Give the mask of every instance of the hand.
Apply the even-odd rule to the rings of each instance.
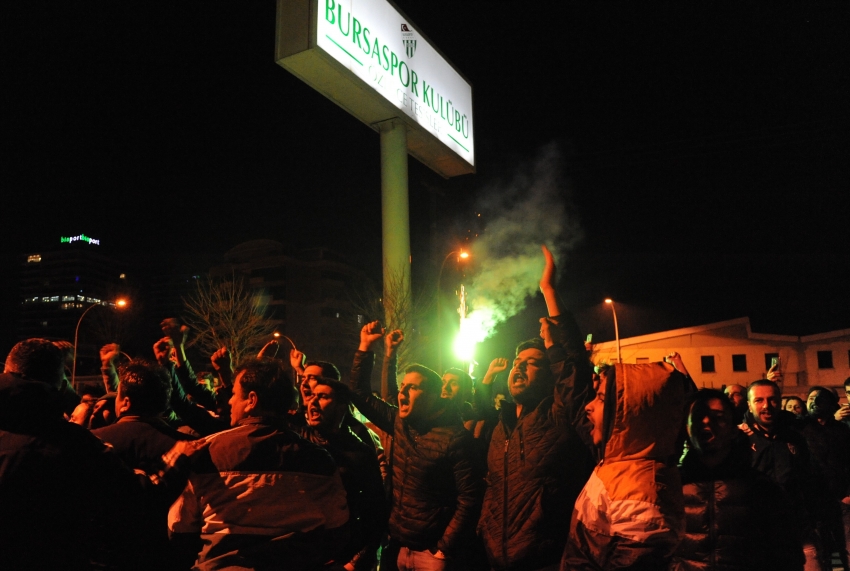
[[[210,441],[206,438],[199,438],[201,439],[193,440],[177,441],[171,449],[166,454],[167,456],[178,455],[183,455],[190,458],[209,447]]]
[[[482,380],[482,384],[491,384],[492,382],[498,374],[506,370],[508,366],[508,362],[506,358],[495,358],[490,364]]]
[[[739,425],[738,424],[738,428],[746,435],[749,436],[753,434],[753,431],[747,423],[743,423]]]
[[[843,405],[836,412],[834,416],[836,420],[840,421],[844,421],[850,418],[850,405]]]
[[[540,335],[544,342],[544,344],[547,349],[557,344],[562,343],[561,332],[554,320],[550,318],[544,317],[539,320],[541,324]]]
[[[88,428],[89,426],[91,417],[94,410],[94,401],[83,401],[76,406],[69,419],[73,423]]]
[[[766,375],[766,379],[777,383],[782,381],[782,373],[779,369],[778,365],[773,365],[768,371]]]
[[[372,350],[372,345],[378,341],[384,336],[385,330],[381,326],[380,321],[374,321],[369,323],[368,323],[361,329],[359,350],[362,352],[368,352]]]
[[[539,286],[542,292],[555,291],[556,269],[554,259],[552,254],[548,248],[544,245],[541,246],[545,260],[545,264]]]
[[[688,375],[688,372],[679,353],[677,352],[672,352],[664,358],[665,362],[666,362],[674,366],[675,369],[684,375]]]
[[[224,371],[232,372],[232,355],[227,347],[220,347],[210,358],[214,370],[219,371],[226,370]]]
[[[162,366],[167,368],[171,366],[171,361],[170,359],[173,348],[173,344],[170,338],[166,337],[161,339],[154,344],[153,349],[156,361]]]
[[[175,346],[181,346],[185,344],[189,330],[188,326],[180,324],[179,320],[175,318],[167,318],[161,322],[161,328],[165,336],[171,339]]]
[[[300,375],[303,374],[304,369],[307,359],[305,354],[294,348],[290,350],[289,359],[291,367]]]
[[[385,338],[385,343],[386,357],[391,358],[395,356],[399,346],[404,342],[404,336],[402,330],[398,329],[387,334]]]
[[[280,348],[280,346],[277,340],[273,339],[264,345],[259,352],[257,356],[259,358],[275,358]]]
[[[120,346],[114,342],[103,346],[100,350],[100,358],[103,367],[107,367],[114,366],[114,363],[120,354]]]

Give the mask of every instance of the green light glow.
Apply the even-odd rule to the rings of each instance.
[[[486,339],[490,331],[492,331],[494,325],[493,312],[485,308],[472,312],[460,321],[460,329],[454,343],[454,349],[456,356],[464,362],[473,362],[475,349],[476,345]]]

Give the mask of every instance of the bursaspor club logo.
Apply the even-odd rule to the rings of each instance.
[[[402,38],[408,58],[413,58],[416,48],[416,44],[417,42],[415,38],[414,33],[410,31],[406,23],[401,23],[401,34]]]

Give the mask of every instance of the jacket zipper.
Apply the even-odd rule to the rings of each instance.
[[[509,438],[505,440],[504,459],[503,489],[504,491],[503,520],[503,538],[502,542],[503,558],[503,565],[507,566],[508,560],[508,550],[507,546],[508,538],[508,493],[509,457],[508,453],[509,443]]]

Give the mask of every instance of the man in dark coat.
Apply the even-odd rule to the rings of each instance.
[[[309,394],[305,402],[307,424],[300,430],[303,437],[323,447],[330,453],[337,465],[347,494],[350,517],[350,540],[335,563],[337,569],[346,566],[352,570],[370,571],[376,562],[377,549],[386,530],[389,511],[389,506],[385,493],[378,458],[373,445],[364,443],[345,422],[351,401],[351,394],[348,386],[337,379],[321,378],[302,381],[309,384]]]
[[[0,539],[3,568],[12,569],[90,569],[98,565],[135,569],[150,568],[138,526],[142,519],[144,502],[152,501],[170,501],[179,494],[185,482],[185,470],[188,461],[183,455],[190,447],[175,446],[163,457],[162,468],[150,477],[133,473],[112,450],[87,430],[64,419],[59,392],[63,377],[61,352],[49,340],[31,339],[17,343],[6,359],[5,372],[0,378],[0,513],[5,524]]]
[[[573,422],[581,412],[591,386],[592,372],[581,335],[572,316],[565,311],[555,292],[554,259],[544,246],[547,263],[540,285],[546,299],[550,317],[541,319],[541,338],[519,344],[508,382],[513,403],[503,402],[500,419],[493,432],[489,445],[487,486],[480,521],[478,526],[492,567],[498,570],[532,571],[558,565],[569,533],[570,519],[574,504],[591,471],[592,463],[589,451],[574,429]]]
[[[392,406],[371,393],[370,379],[374,361],[373,345],[383,337],[384,332],[379,322],[371,322],[362,328],[360,348],[355,355],[351,378],[354,405],[377,427],[393,436],[389,457],[392,482],[392,508],[388,527],[391,540],[400,546],[397,562],[401,571],[417,569],[433,571],[464,567],[466,550],[474,539],[474,531],[480,507],[480,476],[473,467],[472,434],[464,428],[457,412],[440,398],[442,381],[437,373],[418,364],[407,367],[398,397],[399,407]]]

